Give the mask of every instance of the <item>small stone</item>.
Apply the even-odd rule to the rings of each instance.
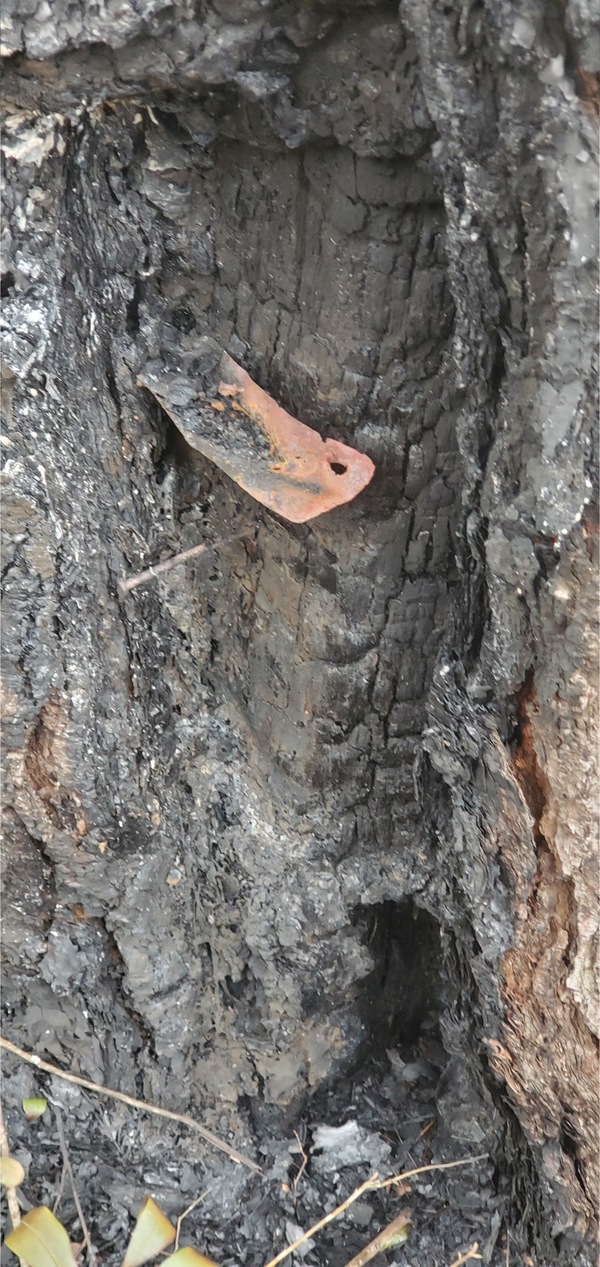
[[[348,1219],[358,1227],[365,1228],[369,1225],[373,1217],[373,1208],[367,1202],[355,1202],[350,1208],[347,1215]]]

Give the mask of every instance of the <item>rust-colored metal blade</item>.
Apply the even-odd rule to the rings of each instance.
[[[322,438],[318,433],[286,412],[226,353],[208,365],[200,359],[197,372],[192,376],[193,362],[180,371],[174,370],[171,356],[169,369],[162,363],[150,362],[138,376],[138,382],[149,389],[172,419],[190,445],[214,462],[259,502],[291,522],[305,522],[353,499],[372,479],[375,467],[367,456],[336,440]]]

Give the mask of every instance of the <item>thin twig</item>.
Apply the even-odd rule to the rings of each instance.
[[[462,1267],[462,1265],[468,1261],[475,1260],[482,1260],[482,1255],[477,1252],[479,1247],[476,1241],[466,1252],[459,1255],[449,1267]]]
[[[209,543],[198,544],[138,573],[127,579],[118,580],[117,587],[118,594],[121,598],[139,586],[155,578],[188,561],[248,535],[249,529],[244,532]]]
[[[96,1267],[96,1256],[80,1201],[68,1152],[60,1108],[55,1103],[53,1107],[56,1120],[58,1137],[63,1160],[63,1167],[69,1179],[84,1241],[86,1246],[89,1260],[92,1267]]]
[[[53,1204],[52,1213],[56,1214],[61,1202],[63,1194],[65,1181],[65,1167],[63,1163],[58,1190]]]
[[[176,1228],[176,1234],[174,1248],[174,1252],[178,1250],[181,1231],[181,1226],[184,1220],[202,1201],[212,1189],[212,1185],[203,1191],[183,1212],[177,1219]]]
[[[374,1180],[377,1176],[372,1176],[357,1189],[339,1206],[333,1211],[321,1219],[299,1238],[268,1262],[264,1267],[275,1267],[309,1239],[317,1232],[340,1215],[366,1191],[372,1190]]]
[[[379,1180],[376,1175],[372,1177],[375,1181],[372,1185],[375,1190],[380,1190],[391,1186],[419,1174],[436,1170],[444,1170],[477,1163],[488,1159],[488,1154],[482,1154],[472,1158],[465,1158],[457,1161],[445,1163],[433,1163],[414,1168],[385,1180]]]
[[[261,1168],[254,1162],[220,1139],[188,1115],[162,1108],[65,1071],[54,1065],[43,1060],[35,1054],[25,1051],[3,1037],[0,1037],[0,1046],[15,1055],[45,1072],[52,1074],[92,1092],[106,1096],[132,1107],[185,1125],[195,1131],[209,1144],[228,1155],[231,1159],[257,1173],[262,1173]]]
[[[294,1198],[297,1194],[297,1190],[300,1179],[308,1163],[308,1156],[303,1146],[299,1135],[297,1131],[294,1131],[294,1133],[302,1159],[302,1161],[298,1171],[293,1181]]]
[[[6,1189],[7,1203],[12,1226],[14,1229],[20,1224],[21,1220],[20,1210],[16,1193],[16,1187],[7,1185]],[[10,1147],[6,1130],[1,1100],[0,1103],[0,1155],[4,1157],[10,1157]],[[20,1267],[27,1267],[23,1260],[19,1258]]]
[[[264,1267],[275,1267],[325,1226],[337,1218],[365,1192],[386,1189],[418,1174],[438,1170],[444,1170],[472,1164],[487,1159],[488,1154],[483,1154],[472,1158],[468,1158],[446,1163],[434,1163],[415,1168],[384,1180],[379,1179],[377,1173],[373,1174],[342,1203],[315,1224],[299,1238],[267,1263]]]
[[[411,1222],[411,1211],[405,1210],[389,1224],[355,1256],[347,1263],[344,1267],[365,1267],[375,1257],[386,1250],[402,1243],[406,1240]]]

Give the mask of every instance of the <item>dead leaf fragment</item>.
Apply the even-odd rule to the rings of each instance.
[[[21,1184],[25,1177],[25,1172],[23,1167],[17,1159],[9,1156],[2,1156],[0,1159],[0,1183],[5,1187],[15,1188]]]
[[[177,1251],[163,1260],[161,1267],[219,1267],[215,1262],[191,1247],[186,1247]]]
[[[149,1197],[145,1202],[139,1214],[133,1231],[122,1267],[139,1267],[154,1257],[172,1243],[176,1235],[176,1230],[153,1199]]]
[[[25,1214],[18,1226],[5,1238],[5,1245],[20,1258],[25,1260],[32,1267],[75,1267],[75,1260],[66,1230],[50,1210],[45,1207],[39,1207]]]

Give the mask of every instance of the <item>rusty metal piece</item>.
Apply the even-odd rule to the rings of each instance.
[[[251,379],[247,372],[225,353],[219,360],[209,352],[181,371],[174,370],[171,356],[169,368],[150,363],[138,377],[138,382],[150,390],[192,447],[214,462],[256,500],[289,521],[300,524],[353,499],[372,479],[376,467],[367,456],[336,440],[322,438],[316,431],[291,416]]]

